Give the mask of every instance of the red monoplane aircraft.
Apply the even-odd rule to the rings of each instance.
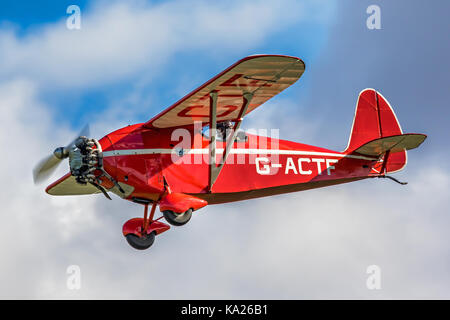
[[[156,236],[168,230],[170,226],[160,221],[163,216],[170,225],[179,226],[188,223],[193,212],[209,204],[216,204],[329,186],[369,178],[389,178],[403,184],[387,174],[399,171],[405,167],[407,160],[406,150],[418,147],[427,137],[422,134],[403,134],[395,114],[386,99],[374,89],[365,89],[359,95],[349,141],[347,148],[342,152],[243,132],[239,129],[243,118],[253,110],[297,81],[304,72],[305,66],[302,60],[295,57],[276,55],[253,55],[240,60],[147,122],[128,126],[108,134],[98,141],[83,134],[68,146],[58,148],[35,168],[34,177],[36,182],[48,176],[62,159],[69,158],[70,172],[47,187],[46,192],[51,195],[80,195],[102,193],[110,200],[109,191],[124,199],[144,205],[144,217],[131,219],[123,225],[123,234],[131,246],[137,249],[147,249],[152,245]],[[159,219],[153,219],[157,205],[163,214]]]

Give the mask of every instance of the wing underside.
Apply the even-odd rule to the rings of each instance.
[[[83,195],[99,193],[101,191],[94,186],[90,184],[83,185],[76,182],[75,177],[68,173],[47,187],[46,192],[51,195]]]
[[[252,94],[252,98],[244,116],[297,81],[303,73],[305,68],[303,61],[295,57],[272,55],[257,55],[242,59],[183,98],[143,125],[147,127],[164,128],[188,125],[192,124],[196,121],[206,122],[210,121],[210,93],[217,92],[216,116],[218,122],[226,120],[234,121],[238,118],[245,94]]]

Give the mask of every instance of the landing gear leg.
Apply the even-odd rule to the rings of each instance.
[[[144,218],[135,218],[128,221],[124,224],[123,229],[123,233],[128,243],[134,248],[138,250],[143,250],[147,249],[153,245],[156,235],[168,230],[170,226],[166,224],[159,221],[153,220],[155,211],[158,202],[154,201],[150,212],[150,216],[148,216],[148,204],[145,204],[144,214]]]
[[[155,200],[152,205],[151,212],[150,211],[150,216],[148,219],[148,204],[145,204],[144,214],[143,229],[143,230],[147,230],[149,224],[149,220],[151,223],[153,220],[154,215],[156,208],[157,203]]]

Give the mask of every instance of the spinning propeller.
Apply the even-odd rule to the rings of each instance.
[[[34,167],[33,171],[33,175],[34,183],[37,184],[43,181],[49,177],[55,170],[61,161],[69,156],[69,151],[75,146],[78,139],[83,136],[85,137],[89,136],[89,125],[86,125],[81,131],[77,137],[65,147],[60,147],[56,148],[52,154],[48,156],[43,159]]]

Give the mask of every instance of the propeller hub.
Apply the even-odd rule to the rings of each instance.
[[[69,155],[69,150],[67,148],[63,147],[59,147],[55,149],[53,153],[55,157],[61,160],[68,157]]]

